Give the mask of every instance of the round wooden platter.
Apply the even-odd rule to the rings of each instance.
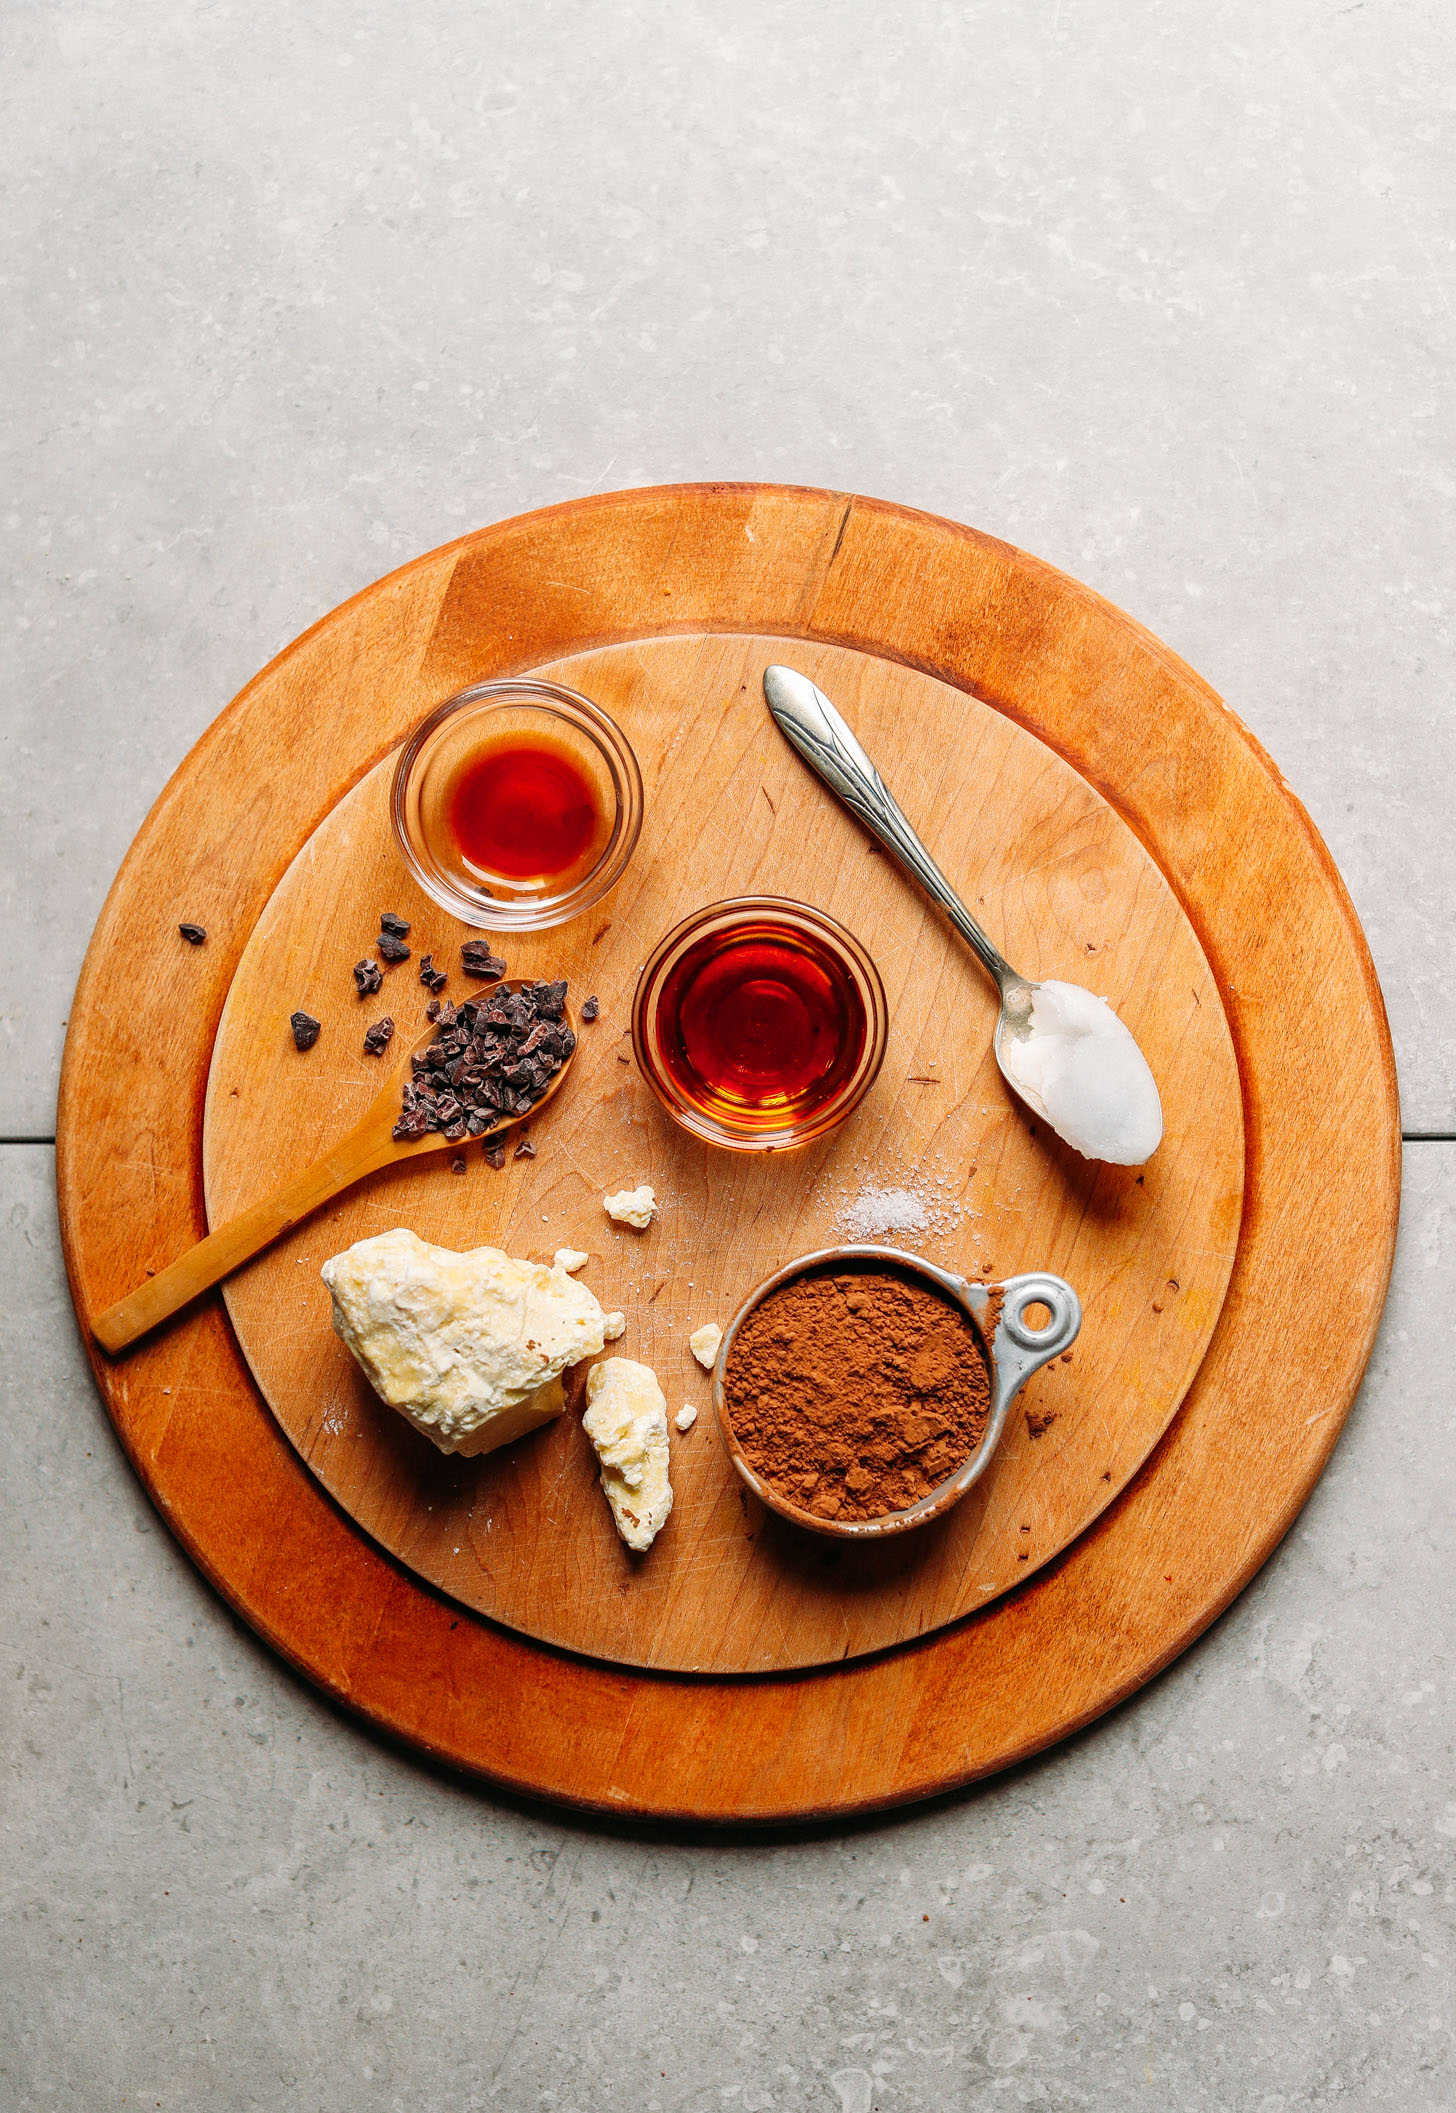
[[[565,1088],[536,1127],[537,1154],[493,1173],[473,1146],[460,1178],[440,1154],[379,1173],[237,1275],[224,1295],[258,1387],[303,1456],[342,1507],[404,1563],[467,1605],[547,1642],[620,1663],[734,1675],[821,1664],[903,1643],[985,1604],[1065,1547],[1114,1498],[1162,1436],[1208,1347],[1236,1253],[1244,1162],[1239,1074],[1215,981],[1177,896],[1117,812],[1046,745],[994,710],[923,674],[842,647],[699,633],[596,649],[543,671],[605,704],[632,740],[644,772],[648,818],[631,872],[599,910],[569,926],[502,946],[513,974],[563,975],[602,1001]],[[1049,1266],[1079,1287],[1087,1318],[1075,1355],[1032,1381],[989,1475],[941,1523],[875,1548],[828,1543],[782,1522],[740,1490],[710,1414],[671,1445],[675,1511],[647,1558],[632,1556],[615,1534],[578,1413],[485,1459],[448,1460],[379,1403],[334,1332],[318,1263],[353,1241],[402,1223],[448,1248],[493,1245],[546,1260],[562,1245],[591,1254],[583,1279],[629,1323],[618,1349],[655,1369],[674,1412],[685,1400],[707,1411],[709,1388],[686,1337],[704,1319],[726,1320],[756,1283],[787,1260],[849,1236],[850,1215],[888,1190],[914,1197],[928,1222],[894,1237],[970,1276]],[[467,933],[406,881],[390,830],[388,757],[343,798],[295,857],[246,946],[225,1007],[211,1066],[203,1144],[208,1219],[218,1225],[327,1151],[377,1091],[379,1065],[361,1052],[365,1025],[388,1012],[409,1039],[423,1028],[425,996],[411,963],[361,1006],[350,974],[390,907],[409,918],[414,950],[456,970]],[[712,1151],[669,1122],[628,1057],[636,972],[660,935],[701,903],[742,892],[814,901],[853,927],[882,968],[893,1022],[886,1063],[862,1110],[834,1136],[801,1153],[769,1158]],[[763,667],[789,656],[839,701],[956,883],[1030,973],[1091,979],[1135,1029],[1165,1094],[1166,1141],[1146,1171],[1091,1165],[1025,1117],[1005,1089],[991,1052],[997,993],[968,951],[783,743],[762,702]],[[652,1182],[661,1214],[646,1235],[612,1226],[603,1193]],[[325,1023],[316,1049],[300,1058],[287,1019],[300,1005]]]
[[[728,633],[842,647],[930,675],[1040,739],[1107,800],[1152,856],[1197,935],[1226,1013],[1244,1094],[1245,1186],[1235,1264],[1212,1340],[1177,1416],[1119,1498],[1025,1584],[921,1640],[830,1668],[732,1678],[637,1670],[555,1650],[465,1609],[403,1568],[332,1501],[269,1415],[216,1295],[120,1361],[92,1359],[119,1436],[163,1514],[200,1565],[259,1632],[332,1695],[424,1750],[502,1784],[601,1810],[739,1823],[861,1811],[946,1789],[1036,1752],[1125,1697],[1187,1645],[1248,1580],[1295,1516],[1327,1457],[1363,1373],[1387,1286],[1399,1198],[1399,1114],[1385,1015],[1362,935],[1324,846],[1268,760],[1203,682],[1129,618],[1039,561],[957,525],[841,494],[733,485],[625,492],[495,526],[421,559],[335,611],[258,676],[188,755],[140,832],[99,919],[71,1016],[58,1127],[58,1196],[73,1293],[83,1322],[205,1231],[201,1144],[205,1083],[221,1013],[243,952],[294,856],[430,704],[469,681],[667,634]],[[1314,1282],[1341,1287],[1288,1355],[1290,1293]],[[182,917],[208,926],[201,950],[176,939]]]

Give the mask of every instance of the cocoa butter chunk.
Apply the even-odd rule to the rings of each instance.
[[[489,942],[483,940],[464,942],[461,949],[462,965],[465,973],[474,978],[487,981],[498,981],[506,975],[507,964],[504,959],[493,954]]]
[[[301,1052],[312,1048],[319,1038],[321,1022],[299,1009],[290,1015],[290,1024],[296,1048]]]
[[[383,960],[391,964],[397,964],[410,958],[411,950],[403,940],[383,928],[376,942],[376,951]]]
[[[393,912],[383,912],[379,919],[381,930],[397,939],[405,939],[411,928],[409,922]]]
[[[376,961],[367,958],[357,962],[352,971],[358,995],[361,999],[378,992],[382,988],[383,980],[382,973]]]
[[[363,1045],[365,1054],[372,1056],[381,1056],[386,1049],[394,1033],[394,1020],[387,1016],[372,1024],[366,1032]]]
[[[599,1018],[600,1007],[598,997],[593,994],[586,999],[581,1008],[580,1017],[584,1024],[594,1022]]]
[[[189,922],[185,922],[178,925],[179,934],[192,946],[200,946],[204,944],[207,936],[205,928],[197,924]]]

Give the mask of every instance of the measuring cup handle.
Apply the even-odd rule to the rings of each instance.
[[[1082,1315],[1078,1295],[1064,1279],[1046,1272],[1031,1272],[1007,1278],[999,1287],[1002,1300],[992,1345],[997,1375],[996,1413],[1003,1412],[1028,1378],[1072,1345],[1080,1330]],[[1051,1316],[1041,1328],[1033,1328],[1024,1317],[1029,1307],[1044,1303]]]

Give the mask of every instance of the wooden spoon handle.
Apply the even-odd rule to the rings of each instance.
[[[91,1321],[96,1340],[111,1354],[119,1352],[247,1261],[313,1210],[397,1154],[387,1131],[381,1136],[377,1124],[351,1132],[332,1151],[229,1222],[215,1230],[170,1265]]]

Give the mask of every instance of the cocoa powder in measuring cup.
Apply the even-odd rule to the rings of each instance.
[[[928,1496],[964,1463],[982,1440],[990,1410],[990,1374],[979,1338],[963,1311],[929,1283],[891,1268],[844,1268],[797,1278],[766,1296],[738,1329],[723,1375],[727,1418],[748,1466],[792,1503],[825,1519],[862,1520],[905,1509]]]

